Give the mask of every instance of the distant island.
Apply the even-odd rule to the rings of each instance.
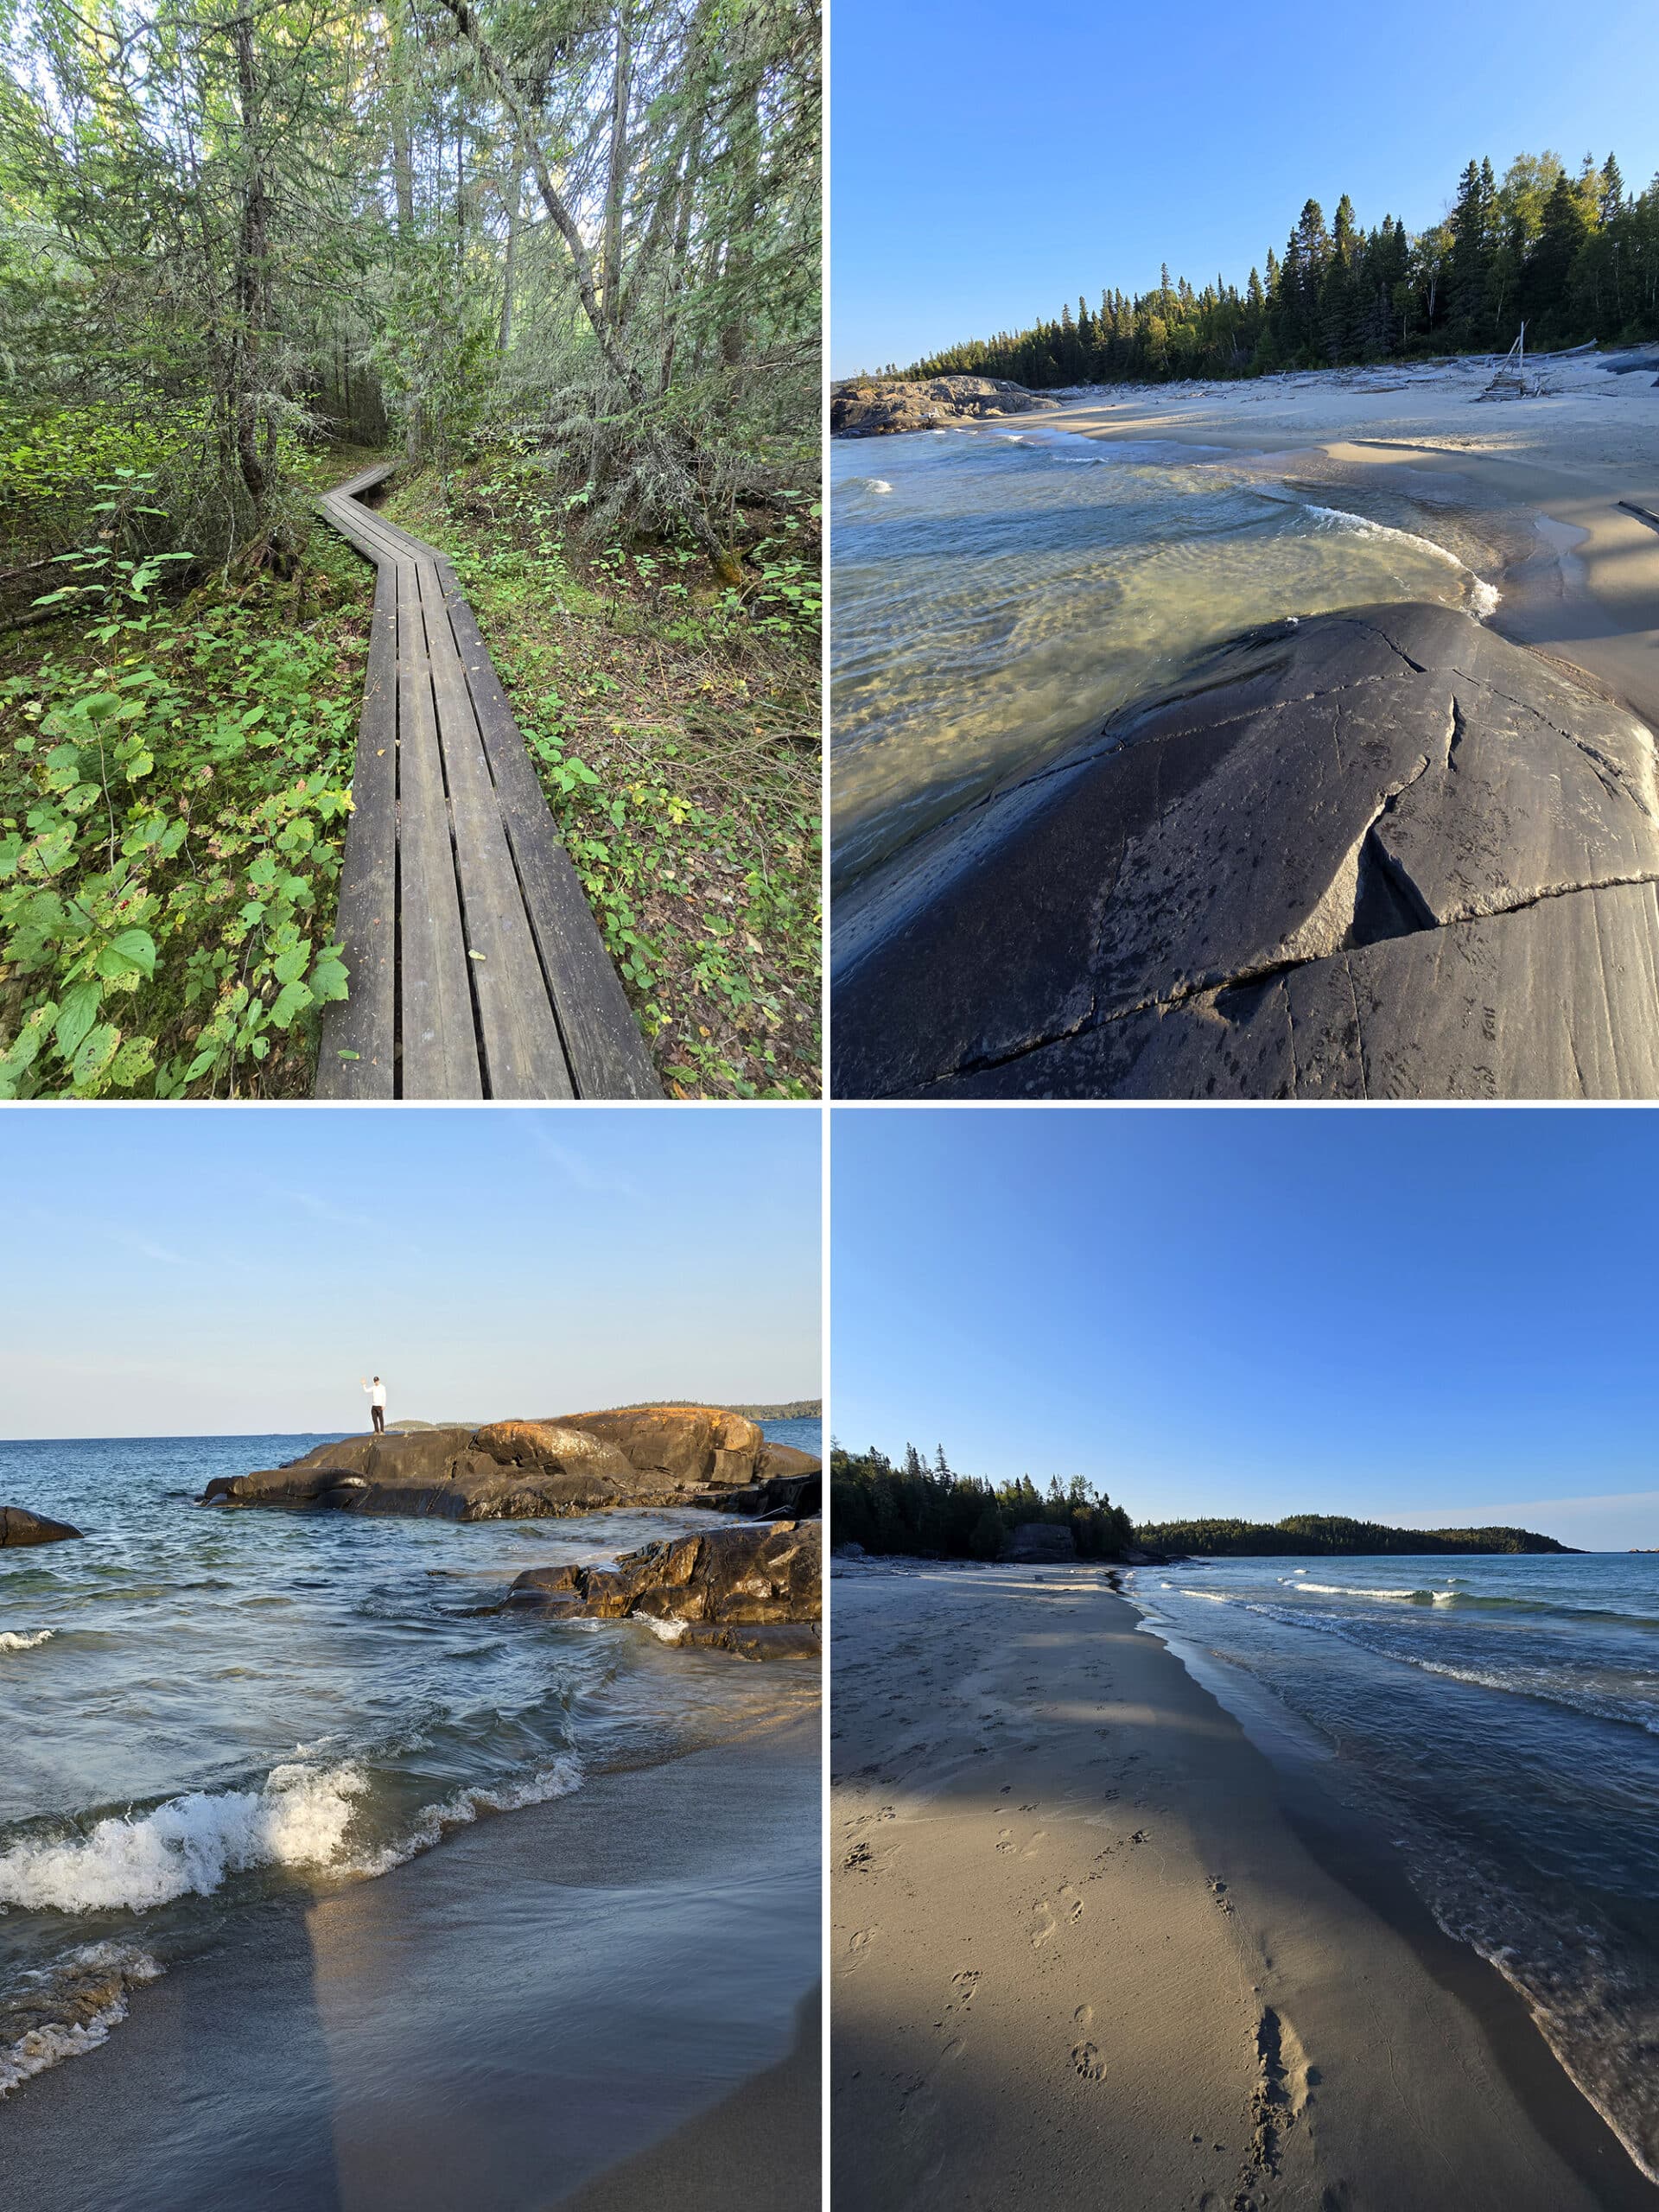
[[[1219,276],[1199,289],[1163,270],[1156,289],[1134,296],[1115,288],[1029,327],[950,346],[902,373],[922,379],[955,374],[1004,378],[1033,390],[1113,382],[1229,378],[1510,347],[1525,318],[1528,348],[1644,341],[1659,337],[1659,312],[1650,280],[1638,276],[1659,250],[1659,188],[1628,194],[1616,157],[1586,158],[1575,175],[1550,152],[1517,156],[1499,180],[1490,160],[1468,162],[1446,218],[1414,236],[1392,216],[1363,231],[1344,193],[1329,226],[1319,201],[1307,200],[1281,257],[1270,249],[1243,291]]]
[[[1208,1519],[1136,1525],[1135,1543],[1143,1549],[1216,1556],[1285,1556],[1564,1554],[1576,1550],[1543,1535],[1510,1527],[1427,1530],[1401,1529],[1339,1516],[1297,1515],[1269,1525],[1236,1519]]]

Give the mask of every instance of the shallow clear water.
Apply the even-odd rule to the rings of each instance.
[[[706,1513],[633,1511],[559,1521],[470,1524],[323,1514],[200,1511],[192,1502],[211,1478],[291,1460],[325,1439],[288,1436],[0,1444],[0,1497],[73,1522],[86,1541],[0,1553],[0,1681],[7,1716],[7,1757],[0,1767],[0,2093],[78,2045],[18,2042],[28,2016],[54,2018],[51,1998],[78,1969],[135,1980],[233,1929],[238,1910],[260,1899],[378,1877],[460,1824],[569,1794],[607,1767],[642,1765],[813,1701],[817,1670],[671,1649],[639,1625],[476,1615],[526,1566],[610,1557],[660,1536],[711,1525]],[[776,1440],[817,1449],[819,1427],[813,1421],[765,1424]]]
[[[1253,624],[1356,605],[1414,599],[1490,612],[1494,594],[1459,560],[1419,537],[1308,501],[1192,448],[1098,441],[1071,431],[951,431],[831,443],[834,881],[842,890],[982,792],[1055,757],[1109,714],[1154,688],[1198,651]]]
[[[1260,1690],[1313,1733],[1338,1789],[1384,1820],[1414,1883],[1446,1930],[1480,1949],[1524,1993],[1558,2055],[1651,2177],[1659,2173],[1659,1556],[1595,1554],[1560,1557],[1236,1560],[1136,1572],[1128,1586],[1154,1625],[1224,1663],[1212,1678],[1249,1726],[1271,1714]]]

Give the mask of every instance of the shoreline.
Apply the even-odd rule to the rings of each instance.
[[[385,1875],[293,1904],[253,1908],[231,1935],[139,1993],[105,2044],[24,2082],[0,2110],[6,2167],[18,2199],[43,2212],[106,2198],[109,2129],[119,2131],[124,2163],[124,2212],[184,2212],[232,2200],[268,2212],[442,2212],[462,2201],[483,2212],[541,2212],[691,2129],[737,2158],[753,2103],[800,2115],[798,2007],[818,1978],[818,1722],[811,1718],[768,1726],[652,1764],[594,1774],[575,1795],[476,1823]],[[815,2130],[779,2147],[780,2171],[817,2182]]]
[[[1061,432],[1107,443],[1155,442],[1247,473],[1322,491],[1340,506],[1344,492],[1413,512],[1388,518],[1475,571],[1500,594],[1486,626],[1603,697],[1624,706],[1659,734],[1659,531],[1618,505],[1624,499],[1659,512],[1659,397],[1589,362],[1565,371],[1574,389],[1541,399],[1509,403],[1473,416],[1475,374],[1455,367],[1392,391],[1358,385],[1342,370],[1210,386],[1113,386],[1069,395],[1017,420],[1019,432]],[[838,895],[832,934],[831,968],[840,982],[1020,820],[1019,798],[1085,760],[1099,721],[1091,715],[1060,749],[997,782],[845,885]],[[953,425],[963,436],[1009,435],[1007,422]]]
[[[1308,1759],[1272,1760],[1132,1602],[1085,1569],[837,1575],[834,1840],[832,2126],[839,2186],[872,2212],[901,2205],[1096,2205],[1101,2171],[1118,2174],[1117,2212],[1237,2203],[1414,2204],[1455,2201],[1500,2212],[1652,2212],[1659,2196],[1552,2052],[1519,1994],[1481,1956],[1441,1933],[1382,1837],[1332,1798]]]

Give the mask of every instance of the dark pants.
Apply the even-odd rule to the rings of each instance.
[[[374,1433],[383,1434],[385,1428],[385,1409],[378,1405],[372,1408],[372,1422]]]

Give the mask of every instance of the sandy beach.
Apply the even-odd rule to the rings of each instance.
[[[1620,507],[1627,500],[1659,514],[1659,393],[1648,370],[1612,375],[1604,363],[1633,355],[1543,359],[1536,365],[1548,389],[1540,397],[1482,404],[1491,364],[1473,358],[1408,369],[1344,370],[1211,385],[1097,389],[1046,414],[1020,417],[1021,429],[1050,424],[1108,440],[1164,440],[1237,462],[1255,456],[1266,473],[1382,502],[1374,518],[1414,529],[1465,560],[1503,594],[1492,625],[1514,640],[1541,649],[1578,670],[1659,728],[1659,531]]]
[[[573,1796],[480,1823],[382,1878],[337,1890],[303,1911],[270,1907],[256,1933],[180,1965],[134,1999],[130,2018],[100,2050],[39,2075],[6,2101],[4,2201],[45,2212],[92,2203],[134,2212],[201,2212],[229,2202],[277,2212],[520,2212],[626,2202],[788,2212],[818,2201],[818,2097],[813,2056],[819,1959],[818,1729],[800,1719],[663,1764],[600,1776]]]
[[[1313,1744],[1247,1732],[1095,1569],[922,1567],[839,1571],[833,1592],[831,2127],[836,2203],[854,2212],[904,2207],[1114,2207],[1114,2212],[1417,2211],[1451,2204],[1494,2212],[1635,2212],[1659,2197],[1551,2054],[1517,1994],[1473,1952],[1445,1938],[1408,1888],[1388,1839],[1356,1822],[1322,1787]]]

